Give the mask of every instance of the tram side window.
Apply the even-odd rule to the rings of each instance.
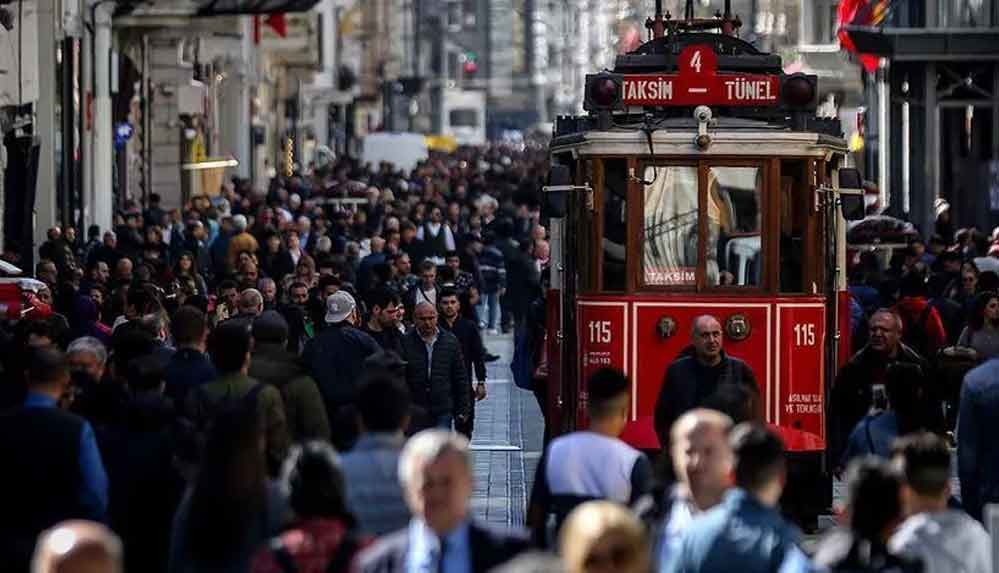
[[[622,159],[609,159],[604,162],[605,171],[602,212],[603,216],[603,229],[602,246],[603,254],[602,283],[604,291],[624,291],[626,286],[627,213],[627,161]]]
[[[807,163],[802,160],[786,160],[781,162],[780,199],[780,291],[786,293],[804,293],[805,237],[806,218],[808,214],[806,177]]]
[[[643,180],[652,182],[644,186],[643,225],[644,229],[643,268],[644,284],[656,286],[696,286],[696,269],[698,265],[698,169],[693,166],[647,166],[645,170]]]
[[[760,287],[765,272],[762,253],[762,185],[761,170],[757,167],[724,167],[714,166],[708,171],[707,216],[708,221],[705,274],[707,284],[711,286],[737,286]]]

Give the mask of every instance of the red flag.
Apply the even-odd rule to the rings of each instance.
[[[856,55],[866,71],[873,73],[878,69],[880,58],[874,55],[860,54],[844,28],[846,25],[867,26],[879,26],[887,16],[891,4],[890,0],[842,0],[838,8],[838,18],[840,25],[837,34],[842,48]]]
[[[267,15],[265,22],[280,38],[285,38],[287,34],[287,24],[285,14],[281,13]]]

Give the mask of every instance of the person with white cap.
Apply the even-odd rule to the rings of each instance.
[[[954,241],[955,235],[955,231],[951,216],[951,207],[948,201],[942,198],[938,198],[934,200],[935,226],[935,233],[941,237],[948,243]]]
[[[327,297],[325,321],[328,327],[305,345],[302,360],[319,386],[331,425],[333,443],[341,452],[349,448],[356,436],[357,430],[354,426],[353,406],[356,402],[365,359],[381,349],[378,344],[371,336],[355,327],[359,323],[356,302],[348,292],[341,290]]]
[[[235,235],[230,239],[227,254],[227,261],[230,269],[234,269],[240,253],[246,251],[254,255],[259,249],[259,244],[255,237],[247,231],[248,223],[246,216],[240,214],[233,217],[232,221],[234,228]]]

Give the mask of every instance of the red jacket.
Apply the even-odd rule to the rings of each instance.
[[[893,310],[901,316],[904,326],[902,334],[903,341],[910,345],[908,341],[912,340],[912,330],[916,328],[923,330],[926,343],[926,355],[922,357],[932,360],[938,351],[947,345],[947,334],[939,313],[936,308],[930,308],[922,323],[920,323],[924,310],[930,305],[925,297],[903,297],[896,305]],[[913,348],[922,355],[923,349]]]

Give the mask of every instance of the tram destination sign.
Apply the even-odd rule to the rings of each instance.
[[[743,74],[717,74],[717,56],[711,47],[706,45],[693,45],[686,48],[680,53],[678,74],[629,74],[622,77],[621,87],[622,104],[630,106],[687,106],[708,105],[731,106],[774,106],[780,103],[781,78],[775,75]]]
[[[698,78],[696,82],[681,75],[625,75],[622,82],[622,100],[625,105],[634,106],[688,106],[707,105],[730,106],[770,106],[779,104],[780,79],[776,77],[757,75],[714,76],[710,78]]]

